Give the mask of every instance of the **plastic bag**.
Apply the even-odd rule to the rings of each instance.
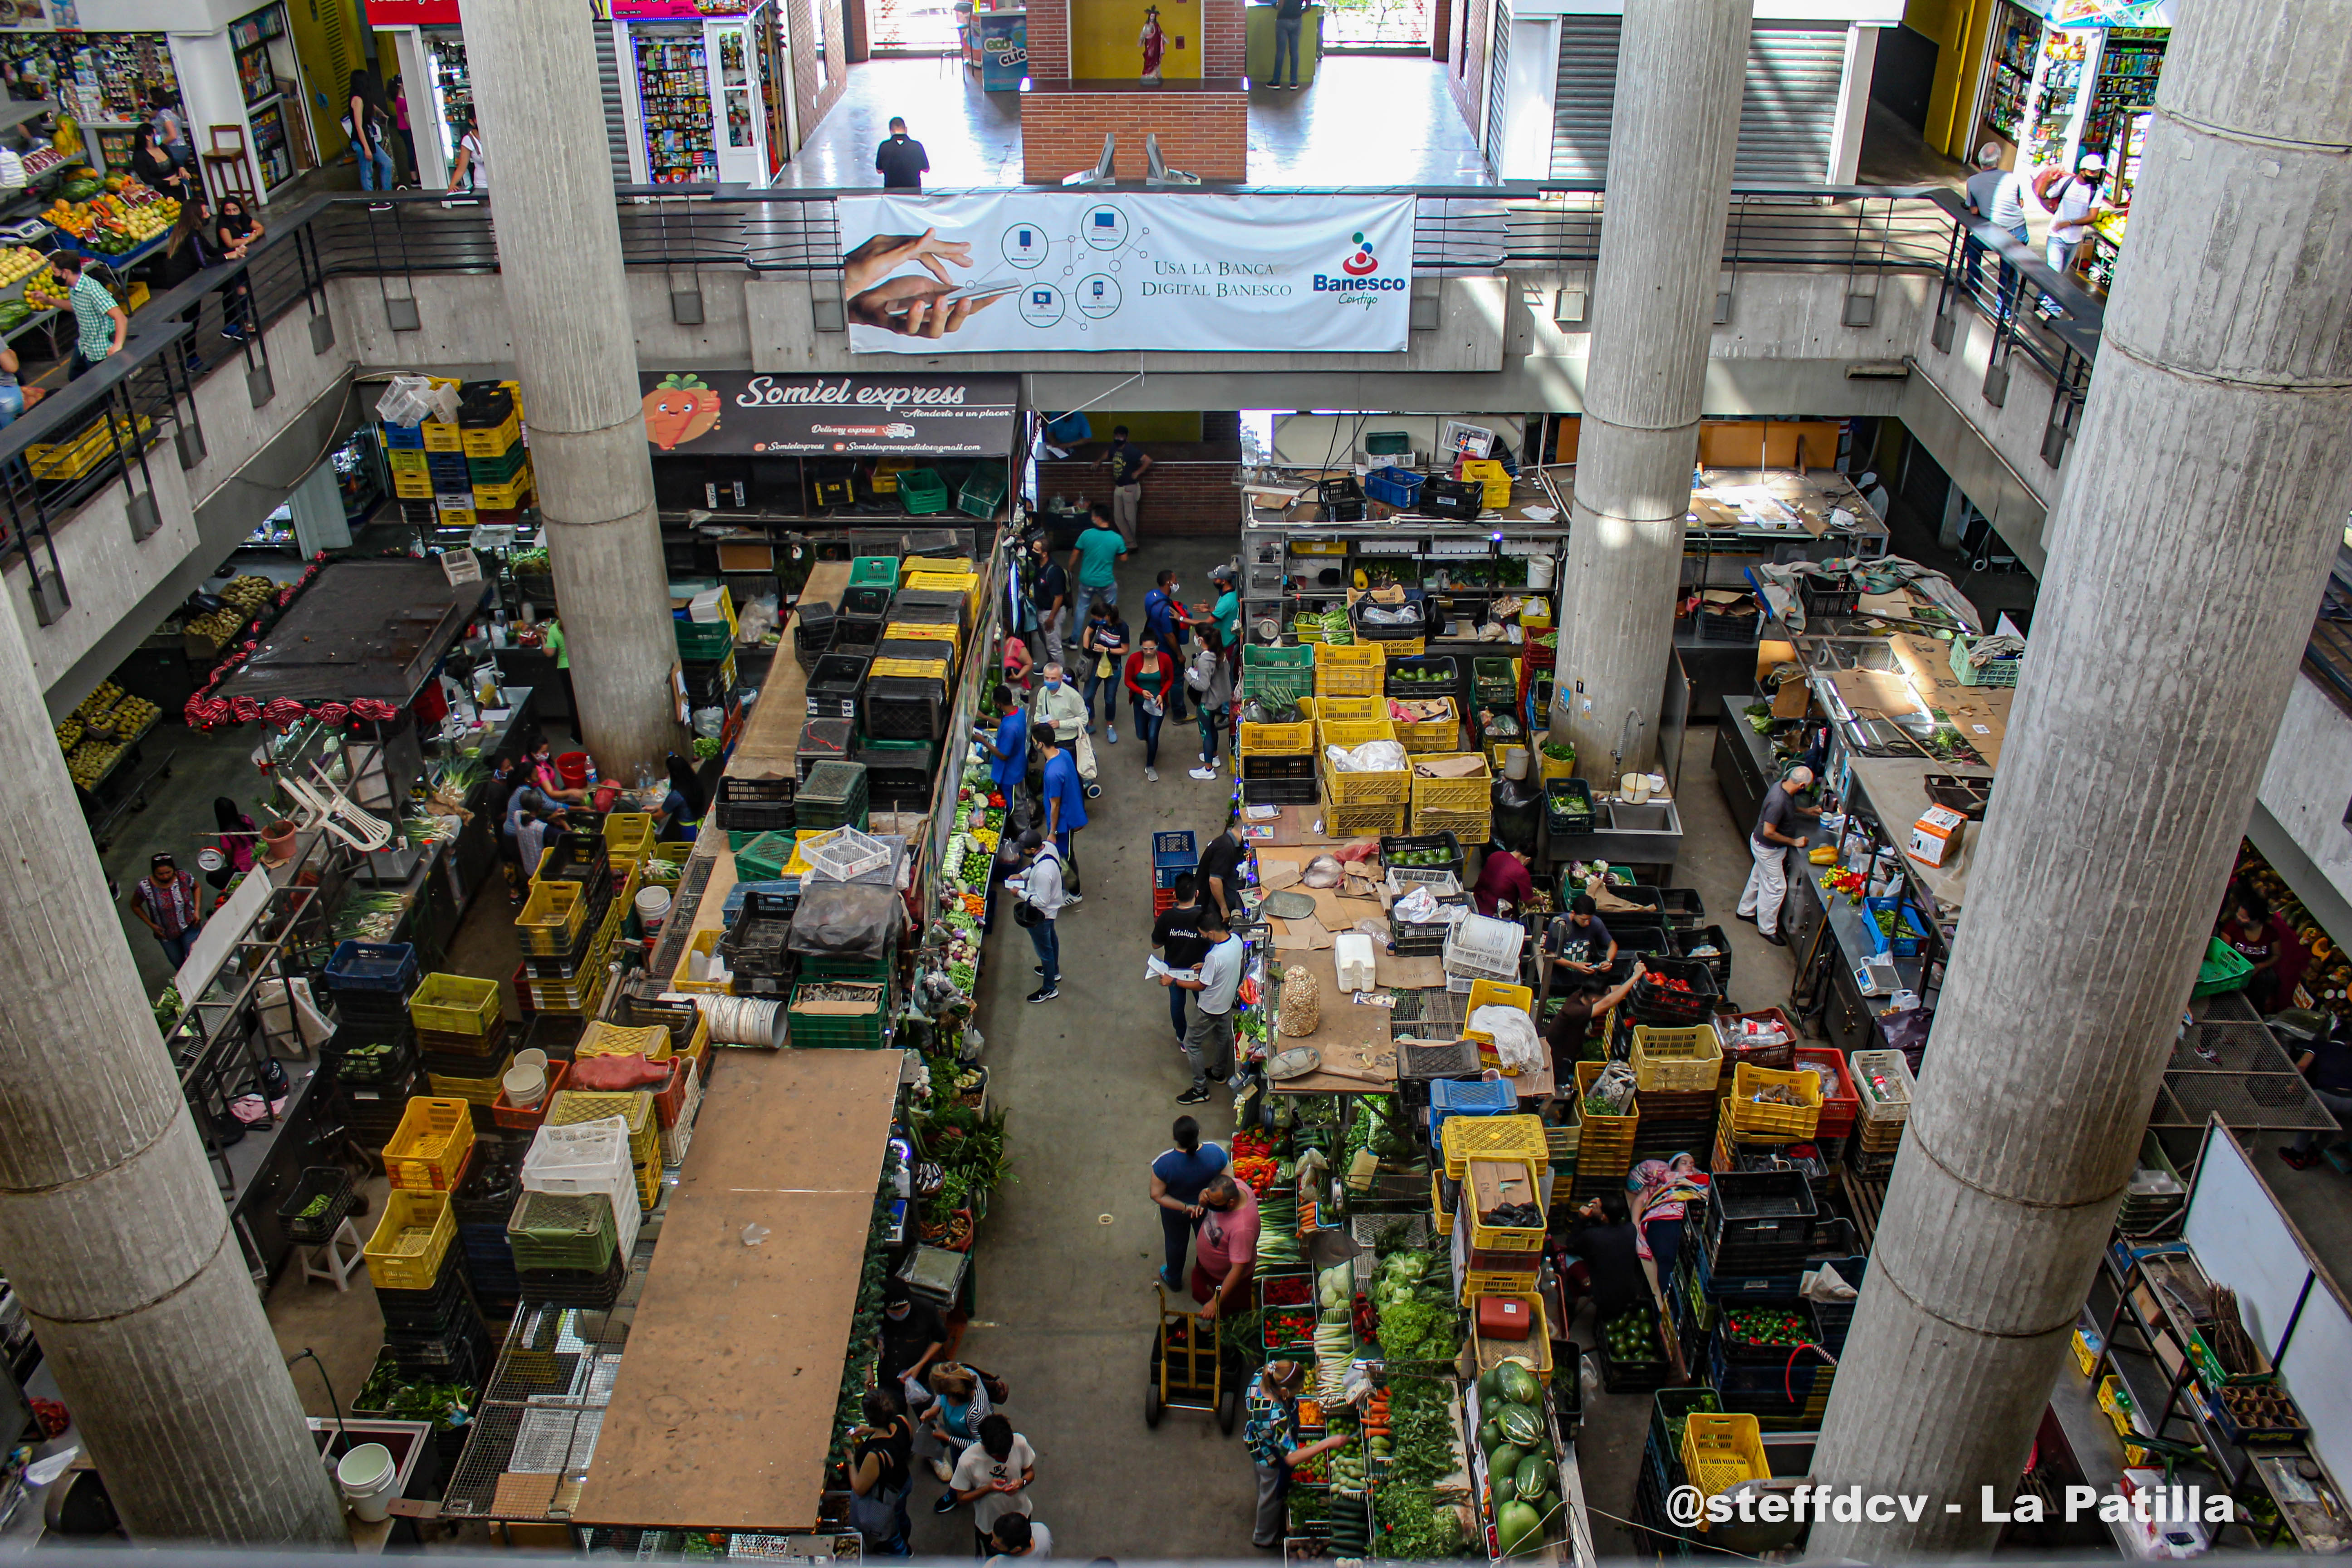
[[[904,906],[895,888],[808,879],[803,882],[802,900],[794,912],[784,947],[792,953],[878,959],[895,951]]]
[[[1858,1290],[1845,1281],[1833,1267],[1825,1265],[1820,1268],[1805,1272],[1801,1282],[1801,1296],[1808,1300],[1831,1302],[1851,1302],[1858,1297]]]
[[[1425,923],[1433,920],[1439,906],[1436,897],[1426,885],[1418,885],[1391,906],[1391,913],[1398,921],[1408,923]]]
[[[1491,1037],[1497,1057],[1506,1067],[1514,1067],[1524,1072],[1541,1068],[1545,1057],[1531,1017],[1518,1007],[1492,1005],[1478,1008],[1466,1019],[1466,1029]]]
[[[1316,856],[1302,871],[1300,880],[1305,886],[1319,889],[1331,889],[1340,886],[1344,879],[1344,871],[1337,859],[1328,854]]]
[[[1372,741],[1350,750],[1331,746],[1325,747],[1325,755],[1335,769],[1344,772],[1403,772],[1408,767],[1407,753],[1400,743],[1389,741]]]

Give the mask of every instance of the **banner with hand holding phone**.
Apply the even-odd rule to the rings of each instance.
[[[1125,351],[1318,353],[1402,352],[1409,345],[1414,202],[1411,196],[1270,195],[1078,190],[840,198],[846,309],[853,352],[905,353]]]

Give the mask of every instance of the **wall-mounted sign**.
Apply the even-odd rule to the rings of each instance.
[[[1003,457],[1015,446],[1018,377],[1005,374],[962,376],[780,375],[739,372],[706,371],[642,375],[644,418],[648,440],[657,454],[676,452],[793,456],[857,456],[901,453]]]
[[[1098,351],[1346,353],[1405,350],[1410,331],[1414,198],[1171,193],[1107,194],[1076,191],[842,198],[839,206],[851,343],[854,352],[908,353]]]
[[[404,26],[457,26],[462,23],[458,0],[367,0],[367,16],[370,25],[376,27]]]
[[[749,0],[611,0],[610,14],[614,19],[695,19],[706,17],[743,16],[750,10]]]

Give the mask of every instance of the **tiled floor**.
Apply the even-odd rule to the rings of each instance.
[[[1491,184],[1485,160],[1448,92],[1442,64],[1418,58],[1326,56],[1317,82],[1299,91],[1255,88],[1250,92],[1250,182],[1276,185]],[[981,92],[973,77],[950,62],[929,58],[876,59],[852,68],[846,90],[783,174],[781,184],[804,188],[877,186],[872,158],[892,116],[902,116],[930,157],[930,189],[1019,184],[1022,163],[1018,94]]]

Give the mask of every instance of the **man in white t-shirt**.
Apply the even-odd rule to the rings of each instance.
[[[995,1552],[982,1567],[991,1568],[1020,1559],[1044,1559],[1052,1557],[1053,1537],[1049,1528],[1017,1512],[1007,1514],[998,1520],[992,1531],[992,1542]]]
[[[2046,262],[2053,270],[2069,277],[2074,273],[2077,256],[2097,216],[2118,211],[2099,194],[2106,174],[2103,157],[2095,153],[2083,157],[2074,175],[2053,185],[2047,196],[2054,215],[2047,240]]]
[[[2024,205],[2027,179],[2021,171],[2001,169],[2002,150],[1997,143],[1987,142],[1977,153],[1978,172],[1966,182],[1966,204],[1971,215],[2003,229],[2023,246],[2032,244]],[[2005,259],[1999,264],[2000,293],[2004,311],[2012,302],[2021,275]],[[1974,280],[1980,259],[1990,248],[1971,236],[1965,240],[1964,278]]]
[[[990,1537],[998,1521],[1008,1514],[1028,1515],[1032,1510],[1026,1489],[1034,1479],[1035,1457],[1025,1437],[1013,1431],[1008,1419],[993,1413],[980,1423],[977,1440],[965,1449],[955,1464],[948,1496],[972,1506],[977,1554],[986,1556],[991,1550]]]

